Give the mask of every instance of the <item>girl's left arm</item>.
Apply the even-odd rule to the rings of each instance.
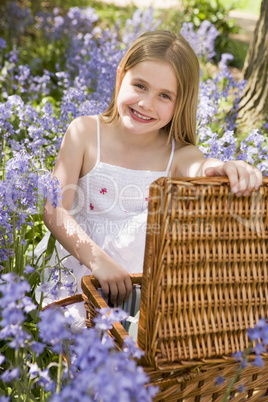
[[[246,196],[254,189],[258,189],[262,182],[262,174],[260,170],[251,165],[239,160],[223,162],[218,159],[213,158],[205,159],[201,151],[197,147],[190,145],[182,148],[177,151],[174,158],[176,173],[177,176],[189,177],[208,176],[227,176],[230,182],[230,187],[232,192],[239,196],[243,195]]]

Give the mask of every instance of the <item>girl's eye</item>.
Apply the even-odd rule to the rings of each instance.
[[[146,90],[144,89],[146,89],[144,85],[140,84],[136,83],[138,84],[134,84],[134,86],[140,89]]]
[[[164,93],[160,95],[162,96],[161,97],[168,100],[171,100],[171,97],[168,95]]]

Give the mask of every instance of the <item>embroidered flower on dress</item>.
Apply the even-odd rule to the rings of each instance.
[[[107,189],[106,188],[102,188],[100,191],[101,194],[103,194],[107,193]]]
[[[145,197],[145,201],[148,201],[148,197]]]
[[[90,203],[90,209],[93,210],[94,210],[94,205],[93,207],[92,203]]]

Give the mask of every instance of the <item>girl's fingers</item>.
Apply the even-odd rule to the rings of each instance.
[[[249,189],[250,177],[250,176],[247,170],[242,166],[237,165],[239,166],[236,166],[236,173],[232,175],[233,184],[232,185],[230,180],[231,191],[237,195],[237,196],[241,196],[243,194]]]
[[[239,177],[238,186],[238,190],[237,192],[233,191],[235,192],[237,196],[248,196],[251,192],[254,189],[258,189],[262,183],[262,174],[260,170],[252,166],[245,164],[245,166],[238,167],[238,173]]]
[[[243,194],[244,196],[248,196],[253,189],[258,189],[262,183],[262,176],[261,172],[257,169],[254,168],[249,171],[249,181],[248,186],[246,190]]]
[[[111,282],[109,285],[110,289],[110,299],[112,303],[112,304],[116,304],[120,305],[121,304],[128,299],[132,290],[132,284],[131,279],[129,275],[127,275],[127,277],[119,280],[115,282]]]
[[[240,193],[241,189],[245,186],[246,181],[244,181],[243,173],[240,169],[240,173],[239,171],[239,167],[238,163],[231,162],[227,162],[223,165],[222,166],[222,170],[227,177],[228,177],[230,184],[231,191],[236,194]]]
[[[118,295],[119,293],[117,284],[115,282],[111,282],[110,285],[110,300],[112,304],[116,304],[118,300]]]
[[[125,282],[119,282],[117,285],[118,290],[118,294],[116,302],[120,305],[121,304],[122,304],[125,299],[127,291],[126,289]]]
[[[128,273],[119,265],[112,261],[108,261],[108,264],[100,266],[94,267],[93,266],[92,273],[99,282],[102,289],[103,295],[107,300],[109,297],[112,304],[122,304],[123,301],[128,299],[130,293],[132,289],[131,279]]]
[[[120,305],[121,304],[125,301],[127,301],[129,297],[132,290],[132,284],[130,276],[128,275],[125,279],[124,281],[121,281],[117,283],[118,293],[117,299],[117,303]]]
[[[227,177],[229,178],[231,191],[238,196],[242,196],[240,195],[246,196],[250,194],[253,189],[258,189],[262,182],[262,173],[256,168],[242,161],[237,161],[235,162],[231,161],[227,162],[223,165],[223,169]]]
[[[257,189],[262,185],[263,177],[262,173],[259,169],[255,168],[256,182],[255,189]]]
[[[109,288],[108,283],[103,281],[104,282],[99,281],[103,294],[104,298],[107,299],[108,299],[109,295]]]
[[[225,176],[226,174],[222,167],[225,165],[218,165],[220,166],[210,167],[205,169],[205,175],[209,177],[216,176]]]
[[[125,301],[127,301],[132,291],[132,282],[130,276],[127,277],[125,281],[126,293],[124,300]]]

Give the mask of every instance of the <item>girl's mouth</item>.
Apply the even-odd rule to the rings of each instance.
[[[132,116],[134,120],[145,123],[150,122],[156,119],[151,118],[140,113],[131,108],[129,108],[131,116]]]

